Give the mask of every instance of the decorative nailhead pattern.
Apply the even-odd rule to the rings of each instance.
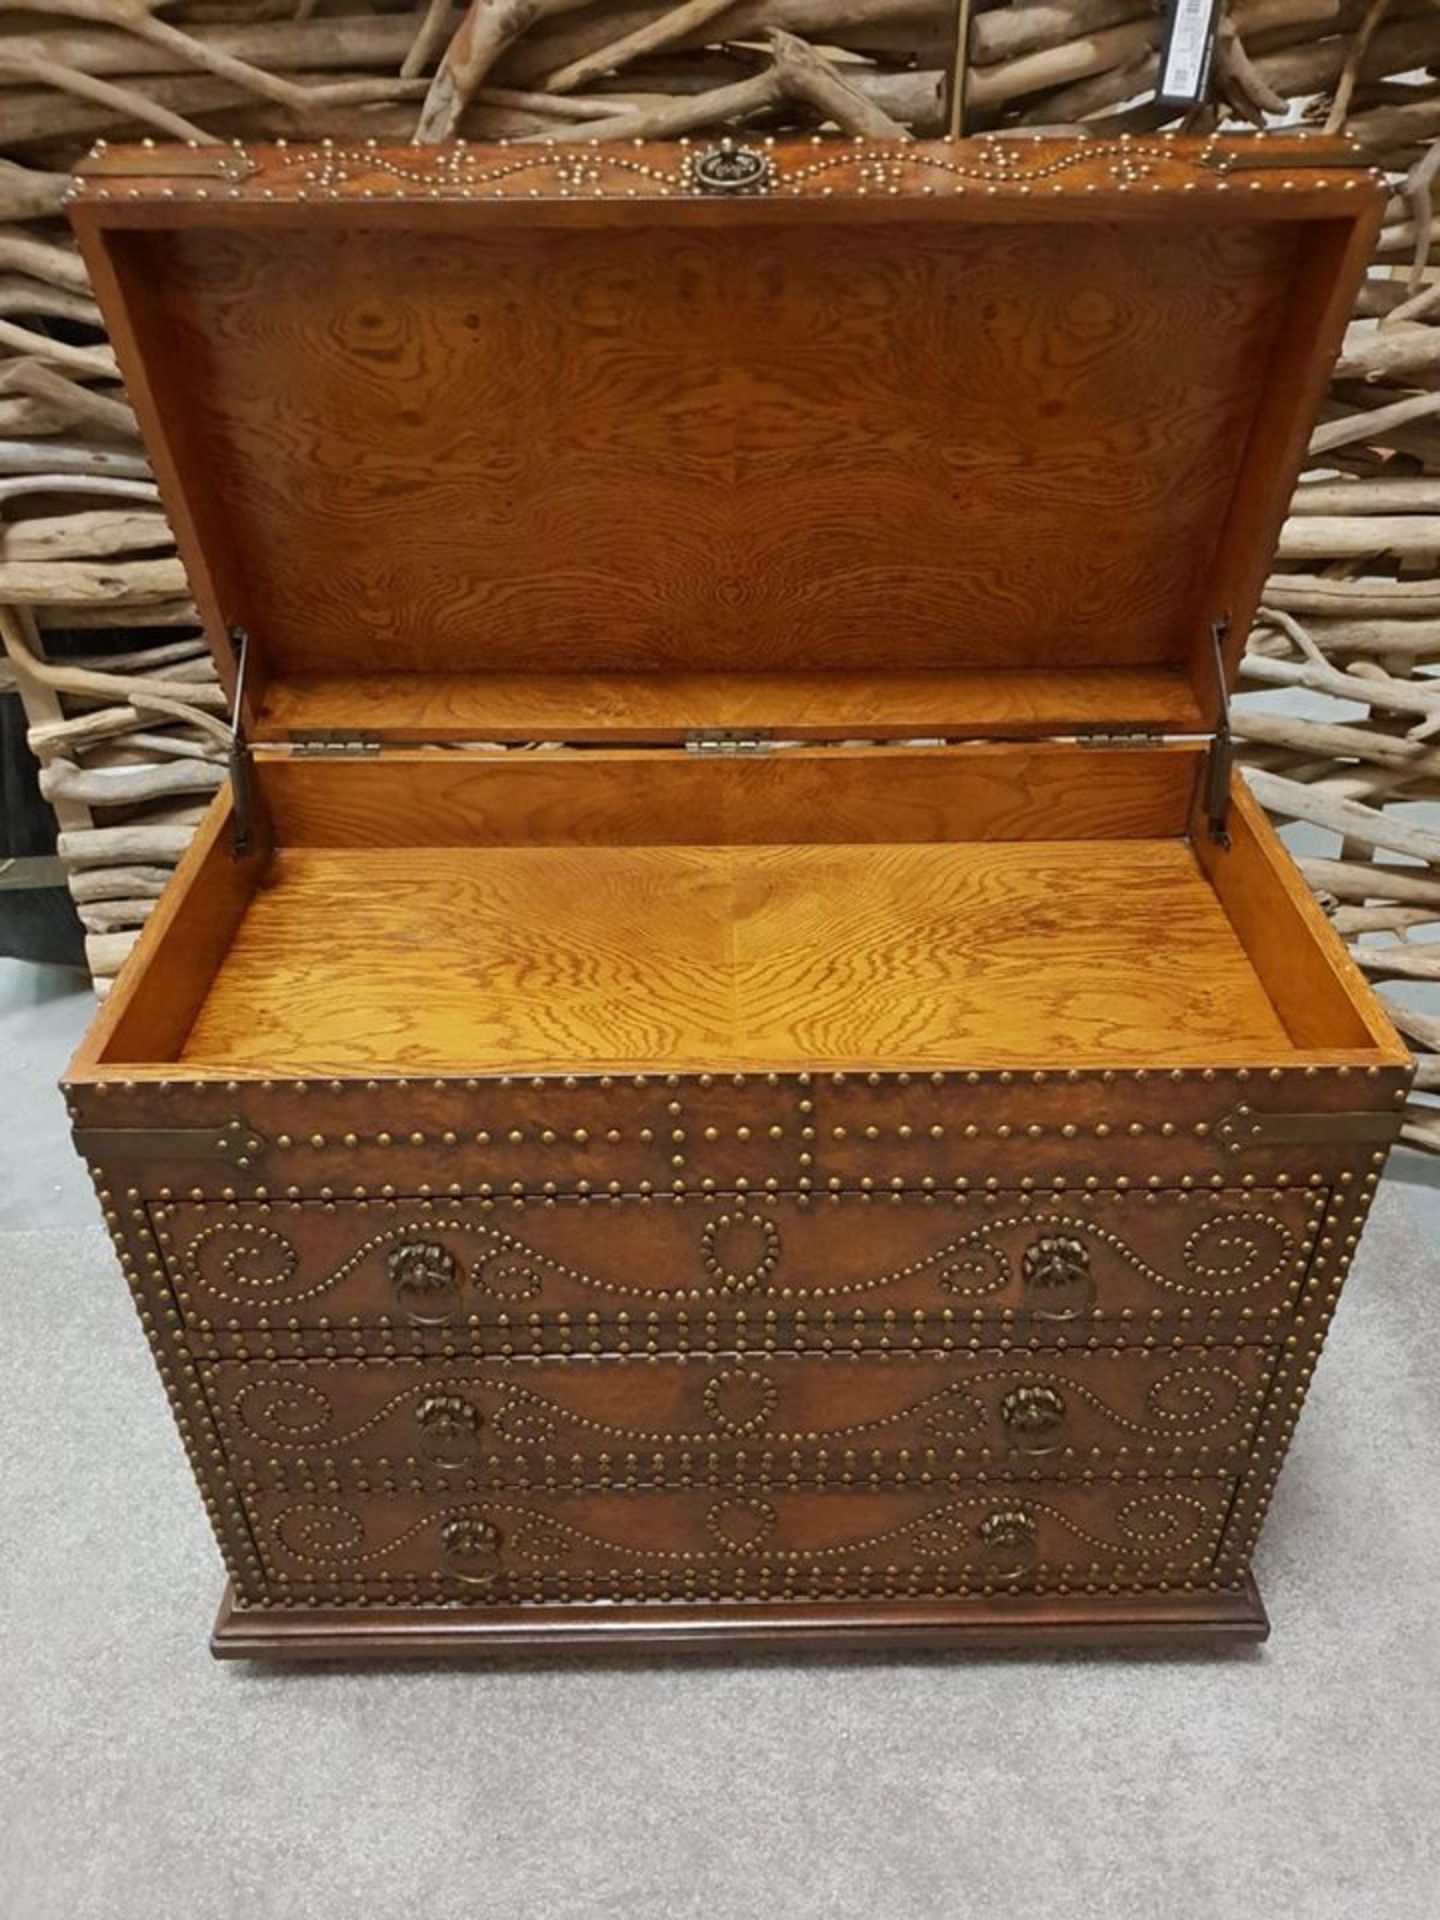
[[[363,1514],[342,1503],[290,1500],[271,1517],[264,1534],[278,1574],[288,1565],[341,1578],[391,1559],[412,1542],[463,1519],[490,1525],[503,1540],[506,1565],[528,1565],[552,1572],[566,1561],[591,1552],[615,1557],[615,1578],[622,1567],[669,1564],[701,1568],[741,1556],[779,1567],[862,1567],[879,1551],[943,1563],[975,1561],[976,1519],[996,1512],[992,1499],[984,1493],[943,1501],[920,1517],[876,1528],[841,1543],[803,1547],[776,1544],[783,1516],[778,1503],[753,1496],[728,1497],[706,1505],[703,1524],[713,1543],[709,1549],[670,1547],[616,1538],[566,1520],[545,1506],[513,1498],[446,1504],[373,1545]],[[1140,1491],[1117,1504],[1110,1538],[1080,1523],[1053,1499],[1027,1499],[1021,1512],[1032,1529],[1046,1522],[1053,1531],[1119,1566],[1151,1566],[1158,1554],[1167,1560],[1214,1545],[1223,1516],[1223,1503],[1207,1502],[1176,1487]]]
[[[1062,1237],[1088,1260],[1088,1243],[1100,1244],[1154,1287],[1191,1298],[1242,1294],[1263,1289],[1293,1270],[1300,1250],[1286,1223],[1264,1211],[1219,1213],[1197,1225],[1182,1244],[1186,1279],[1148,1262],[1119,1235],[1081,1215],[1038,1210],[1004,1213],[909,1263],[833,1284],[796,1284],[790,1291],[795,1300],[822,1301],[883,1291],[906,1279],[932,1273],[942,1294],[965,1297],[992,1294],[1011,1283],[1013,1269],[995,1239],[1018,1228],[1033,1229],[1042,1245]],[[428,1250],[432,1260],[454,1257],[427,1239],[447,1229],[486,1241],[488,1250],[469,1267],[469,1284],[486,1294],[520,1298],[543,1295],[547,1273],[602,1295],[634,1298],[636,1286],[552,1258],[498,1227],[482,1213],[458,1215],[415,1213],[363,1241],[337,1265],[293,1291],[283,1291],[300,1270],[299,1250],[276,1226],[255,1221],[256,1207],[269,1214],[268,1203],[255,1203],[243,1219],[204,1225],[179,1250],[178,1261],[186,1284],[206,1300],[229,1306],[250,1305],[261,1292],[275,1308],[294,1307],[330,1292],[380,1249],[394,1248],[391,1257]],[[697,1264],[711,1283],[646,1288],[643,1295],[660,1304],[713,1298],[763,1289],[781,1266],[782,1238],[774,1220],[760,1213],[726,1212],[705,1221],[699,1233]],[[226,1285],[214,1278],[215,1246],[225,1248],[218,1263]]]
[[[868,1561],[796,1563],[777,1556],[774,1546],[723,1551],[716,1540],[699,1561],[609,1564],[591,1570],[571,1564],[514,1563],[501,1547],[502,1571],[480,1591],[443,1570],[437,1537],[432,1572],[408,1572],[384,1559],[351,1572],[333,1557],[329,1568],[292,1572],[258,1551],[259,1490],[236,1477],[251,1470],[237,1461],[200,1378],[212,1369],[192,1356],[176,1288],[175,1249],[162,1243],[172,1197],[127,1187],[99,1166],[92,1167],[112,1231],[242,1608],[309,1609],[336,1605],[367,1611],[414,1605],[448,1608],[485,1603],[582,1605],[612,1600],[701,1605],[724,1601],[985,1598],[1018,1592],[1110,1596],[1135,1593],[1236,1594],[1243,1589],[1248,1562],[1383,1161],[1383,1150],[1318,1149],[1257,1156],[1258,1176],[1243,1164],[1223,1169],[1209,1140],[1214,1115],[1230,1110],[1238,1096],[1255,1104],[1256,1093],[1240,1089],[1269,1083],[1263,1098],[1280,1113],[1347,1102],[1373,1106],[1376,1096],[1362,1085],[1382,1078],[1384,1100],[1404,1101],[1404,1075],[1391,1069],[1295,1068],[1134,1072],[914,1075],[741,1076],[763,1101],[782,1094],[792,1105],[783,1124],[788,1142],[794,1113],[800,1130],[845,1125],[866,1154],[886,1149],[901,1158],[942,1128],[975,1190],[968,1203],[997,1215],[1006,1203],[997,1169],[1022,1168],[1021,1187],[1037,1200],[1057,1167],[1067,1170],[1057,1186],[1070,1188],[1063,1203],[1049,1210],[1067,1216],[1088,1204],[1088,1196],[1130,1188],[1129,1203],[1140,1211],[1179,1200],[1199,1208],[1215,1208],[1214,1190],[1228,1184],[1256,1196],[1264,1185],[1302,1189],[1320,1232],[1312,1259],[1308,1227],[1286,1284],[1286,1318],[1265,1307],[1249,1322],[1250,1334],[1278,1357],[1275,1372],[1258,1410],[1247,1410],[1245,1432],[1251,1451],[1226,1523],[1213,1544],[1203,1538],[1196,1553],[1174,1545],[1199,1518],[1192,1507],[1164,1505],[1129,1511],[1127,1557],[1106,1561],[1096,1548],[1070,1534],[1073,1548],[1057,1548],[1047,1532],[1021,1572],[985,1556],[975,1535],[976,1524],[990,1511],[1032,1510],[1040,1530],[1052,1525],[1045,1511],[1068,1486],[1102,1486],[1114,1477],[1083,1462],[1063,1462],[1055,1492],[1041,1492],[1034,1468],[1018,1479],[1007,1469],[982,1462],[970,1491],[936,1485],[937,1496],[979,1501],[962,1531],[970,1544],[946,1562],[919,1563],[882,1548]],[[337,1203],[325,1183],[344,1179],[344,1162],[359,1134],[354,1119],[403,1107],[406,1089],[395,1082],[288,1082],[276,1089],[287,1100],[309,1094],[319,1121],[284,1150],[298,1171],[303,1158],[307,1188],[328,1208]],[[72,1094],[72,1114],[87,1125],[123,1125],[132,1109],[148,1124],[159,1124],[163,1104],[175,1102],[181,1124],[203,1123],[203,1106],[229,1113],[255,1099],[246,1121],[272,1139],[282,1130],[272,1116],[267,1083],[247,1083],[242,1101],[238,1087],[185,1081],[90,1088]],[[823,1357],[834,1340],[836,1367],[845,1367],[846,1316],[793,1311],[789,1320],[736,1305],[730,1321],[692,1314],[697,1351],[742,1321],[753,1330],[748,1338],[767,1352],[809,1341]],[[536,1185],[513,1195],[499,1192],[479,1206],[454,1193],[446,1199],[405,1198],[390,1191],[358,1196],[358,1204],[385,1211],[387,1225],[400,1218],[422,1223],[427,1234],[442,1233],[436,1215],[455,1204],[493,1224],[503,1209],[550,1209],[556,1198]],[[1243,1216],[1237,1224],[1192,1244],[1202,1272],[1185,1271],[1184,1283],[1227,1287],[1257,1259],[1254,1218],[1266,1209],[1248,1200],[1221,1208]],[[881,1358],[893,1351],[897,1365],[922,1342],[942,1352],[977,1342],[968,1315],[923,1315],[921,1324],[876,1313],[867,1334]],[[235,1256],[227,1272],[221,1257],[214,1270],[239,1307],[267,1313],[285,1261],[253,1237],[223,1243]],[[767,1415],[758,1429],[757,1465],[748,1484],[714,1485],[714,1500],[765,1501],[781,1512],[791,1481],[783,1454],[774,1459],[775,1417]],[[1222,1377],[1187,1385],[1177,1378],[1169,1393],[1152,1393],[1145,1411],[1167,1435],[1202,1417],[1207,1394],[1227,1391]],[[690,1118],[708,1088],[735,1085],[731,1076],[640,1076],[636,1092],[649,1099],[655,1090],[688,1108],[683,1124],[697,1153],[704,1126]],[[255,1192],[267,1226],[283,1223],[283,1203],[271,1204],[263,1183],[273,1170],[244,1170],[233,1187],[210,1196],[211,1213],[203,1224],[243,1223],[239,1209],[246,1191]],[[1111,1515],[1142,1494],[1175,1492],[1205,1505],[1204,1493],[1192,1471],[1146,1470],[1137,1452],[1129,1485],[1118,1487]],[[369,1504],[434,1485],[432,1466],[391,1460],[378,1463],[363,1497]],[[536,1314],[497,1303],[495,1338],[516,1361],[533,1350]],[[1068,1111],[1090,1115],[1083,1124],[1037,1119],[1003,1102],[1025,1096],[1029,1088],[1065,1088]],[[619,1333],[642,1367],[657,1338],[654,1315],[614,1316],[606,1338]],[[244,1336],[253,1359],[299,1350],[282,1308],[273,1322]],[[965,1100],[928,1112],[907,1112],[895,1089],[911,1084],[927,1093],[950,1086]],[[1123,1098],[1127,1085],[1143,1103],[1161,1089],[1178,1125],[1161,1125],[1162,1107],[1143,1105],[1134,1124],[1125,1122],[1109,1102]],[[570,1350],[589,1351],[595,1316],[576,1316],[572,1329],[550,1328],[565,1345],[554,1364],[568,1366]],[[444,1193],[444,1155],[460,1151],[460,1134],[437,1122],[428,1131],[427,1147],[435,1145],[436,1194]],[[334,1486],[327,1470],[315,1476],[317,1492],[286,1495],[317,1507],[348,1506],[355,1493]],[[588,1099],[598,1080],[507,1081],[526,1095],[543,1088],[558,1104],[571,1089]],[[549,1409],[531,1408],[529,1425],[517,1400],[518,1437],[506,1446],[550,1445],[530,1436],[555,1430]],[[1081,1354],[1093,1350],[1097,1332],[1088,1318],[1076,1328],[1052,1328],[1050,1344]],[[453,1096],[456,1113],[477,1090],[477,1082],[424,1080],[415,1086]],[[1141,1314],[1127,1337],[1116,1326],[1107,1337],[1116,1344],[1155,1344],[1146,1327],[1161,1324]],[[301,1401],[277,1416],[303,1432],[320,1416],[318,1403]],[[849,1194],[857,1208],[891,1205],[896,1196],[880,1189],[881,1161],[872,1188]],[[645,1205],[640,1197],[600,1193],[576,1196],[581,1206]],[[402,1177],[414,1178],[412,1128],[393,1134],[395,1153],[408,1146]],[[416,1352],[433,1352],[443,1372],[445,1330],[430,1330]],[[869,1114],[848,1104],[854,1094],[881,1089],[886,1101]],[[368,1337],[401,1353],[399,1325],[378,1325]],[[523,1149],[558,1150],[541,1140],[546,1128],[527,1118]],[[483,1522],[492,1497],[488,1492],[478,1501],[468,1495],[458,1513]],[[344,1331],[320,1325],[315,1336],[337,1353],[347,1350]],[[1094,1139],[1114,1138],[1108,1172],[1097,1169],[1093,1146]],[[711,1372],[756,1370],[749,1362],[718,1353]],[[766,1210],[769,1201],[754,1194],[749,1200],[723,1202],[734,1213]],[[560,1103],[548,1130],[562,1146],[569,1126]],[[614,1131],[642,1135],[616,1099]],[[612,1495],[617,1501],[654,1497],[637,1481]],[[955,1204],[947,1193],[914,1194],[906,1195],[912,1204]],[[758,1142],[781,1122],[768,1113],[750,1125]],[[729,1122],[704,1149],[719,1153],[738,1130]],[[751,1405],[737,1399],[741,1425],[756,1418],[763,1396]],[[1195,1356],[1196,1367],[1227,1367],[1222,1353]],[[952,1404],[957,1427],[973,1417],[958,1394]],[[613,1450],[622,1477],[630,1474],[623,1437]],[[469,1329],[461,1328],[454,1339],[455,1358],[469,1348]],[[700,1447],[693,1485],[704,1488],[707,1466]],[[488,1081],[482,1088],[492,1111],[504,1091]],[[815,1111],[818,1098],[846,1101],[844,1110]],[[699,1194],[687,1201],[701,1210],[698,1226],[714,1211]],[[499,1502],[516,1506],[537,1496],[501,1493]],[[1041,1362],[1027,1371],[1042,1383],[1054,1373]],[[305,1448],[282,1441],[273,1451],[288,1458]],[[861,1161],[845,1177],[856,1186],[867,1178]],[[597,1144],[613,1130],[587,1120]],[[728,1257],[724,1271],[747,1272],[751,1268]],[[632,1088],[635,1076],[615,1080],[615,1091]],[[831,1195],[815,1193],[814,1206],[833,1205]],[[1195,1097],[1203,1084],[1212,1118]],[[774,1488],[760,1485],[756,1476],[774,1473]],[[1031,1157],[1028,1170],[1014,1147],[1020,1143]],[[787,1248],[771,1285],[782,1283]],[[175,1176],[163,1165],[153,1171],[159,1181]],[[1066,1374],[1062,1391],[1075,1395],[1075,1382]],[[1346,1077],[1361,1083],[1352,1094],[1342,1087]],[[487,1430],[484,1446],[492,1455],[497,1442]],[[1194,1340],[1209,1320],[1194,1320]],[[324,1545],[324,1531],[310,1536],[313,1545]],[[308,1144],[316,1134],[327,1140],[321,1148]],[[454,1502],[444,1501],[442,1510],[454,1517]],[[730,1445],[755,1436],[727,1436]],[[539,1384],[528,1369],[523,1380]],[[1177,1308],[1181,1322],[1191,1309]]]
[[[366,201],[499,199],[688,198],[709,192],[743,161],[745,191],[773,198],[839,191],[856,196],[979,192],[987,195],[1086,192],[1295,192],[1313,183],[1303,143],[1293,148],[1293,172],[1271,166],[1252,173],[1253,150],[1217,134],[1203,143],[1182,140],[1174,132],[1069,140],[1010,132],[970,139],[893,142],[815,136],[809,144],[763,138],[722,153],[725,145],[602,140],[480,144],[457,141],[426,149],[385,146],[374,140],[246,148],[239,140],[219,156],[190,142],[165,175],[162,156],[130,164],[97,140],[68,197],[110,199]],[[1331,165],[1343,189],[1383,177],[1378,169],[1361,170],[1354,145]],[[199,156],[208,158],[214,177],[206,177]]]
[[[658,1428],[599,1419],[519,1382],[477,1383],[441,1368],[391,1395],[361,1423],[337,1428],[334,1407],[321,1386],[306,1378],[262,1376],[245,1382],[230,1402],[234,1420],[256,1440],[271,1448],[349,1447],[409,1406],[419,1406],[435,1395],[485,1391],[488,1428],[513,1444],[553,1442],[565,1429],[624,1445],[672,1449],[714,1447],[764,1432],[767,1446],[805,1448],[827,1443],[882,1440],[887,1431],[917,1419],[935,1437],[960,1437],[990,1422],[981,1388],[1036,1389],[1081,1401],[1122,1432],[1153,1437],[1156,1427],[1174,1437],[1201,1438],[1231,1422],[1253,1394],[1243,1377],[1222,1362],[1210,1359],[1168,1366],[1148,1387],[1144,1398],[1149,1420],[1133,1420],[1082,1380],[1038,1367],[971,1369],[892,1412],[860,1420],[838,1419],[803,1429],[774,1422],[782,1394],[775,1375],[728,1367],[708,1377],[700,1399],[713,1424],[707,1428]],[[836,1380],[836,1414],[844,1405],[843,1383]],[[497,1392],[500,1404],[491,1409],[487,1401]],[[214,1396],[213,1372],[205,1375]]]

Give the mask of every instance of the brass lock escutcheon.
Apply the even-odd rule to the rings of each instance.
[[[454,1258],[444,1247],[432,1242],[406,1240],[392,1250],[387,1262],[392,1293],[398,1305],[418,1324],[442,1324],[449,1321],[458,1306],[460,1287],[458,1266]]]
[[[491,1586],[501,1572],[500,1558],[503,1539],[501,1532],[493,1523],[477,1517],[458,1516],[445,1522],[441,1531],[441,1553],[443,1569],[449,1576],[466,1585],[485,1587]]]
[[[1037,1315],[1054,1319],[1069,1319],[1085,1311],[1094,1303],[1094,1288],[1088,1249],[1082,1241],[1070,1235],[1047,1235],[1039,1238],[1026,1249],[1022,1259],[1022,1278],[1029,1305]]]
[[[741,144],[728,137],[693,157],[689,163],[690,182],[697,192],[715,194],[737,194],[762,192],[771,185],[773,173],[773,161],[763,149]]]

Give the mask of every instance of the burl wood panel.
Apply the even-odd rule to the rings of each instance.
[[[1015,1064],[1036,1061],[1232,1064],[1285,1056],[1291,1042],[1190,849],[1178,842],[1033,842],[960,845],[282,850],[227,952],[182,1050],[188,1065],[328,1073],[451,1066],[493,1072]]]
[[[761,1495],[676,1491],[493,1494],[480,1498],[418,1493],[331,1498],[262,1490],[242,1491],[261,1561],[276,1588],[324,1599],[368,1595],[442,1599],[743,1598],[771,1594],[821,1598],[963,1592],[989,1583],[1024,1589],[1069,1574],[1103,1574],[1143,1586],[1212,1565],[1235,1483],[1225,1478],[1187,1479],[1179,1483],[1050,1483],[973,1489],[789,1490]]]
[[[363,223],[247,227],[239,208],[201,224],[110,238],[122,284],[153,290],[144,350],[244,557],[245,614],[273,674],[426,670],[891,669],[1187,662],[1196,639],[1198,598],[1242,460],[1265,364],[1284,320],[1299,252],[1295,228],[1278,221],[1195,225],[1059,219],[1040,228],[856,219],[842,230],[777,205],[772,224],[727,228],[417,229]]]
[[[1100,1468],[1147,1474],[1182,1466],[1213,1472],[1237,1467],[1253,1434],[1276,1356],[1264,1347],[1221,1349],[897,1355],[717,1357],[708,1362],[672,1359],[457,1363],[452,1360],[217,1362],[198,1369],[235,1475],[244,1483],[336,1492],[402,1482],[466,1488],[816,1483],[844,1486],[1010,1475],[1045,1479]]]
[[[467,1199],[164,1202],[149,1209],[160,1257],[196,1349],[285,1358],[308,1328],[307,1350],[343,1357],[372,1328],[397,1352],[442,1353],[476,1339],[492,1354],[746,1350],[794,1344],[826,1349],[994,1344],[997,1336],[1044,1345],[1269,1338],[1299,1298],[1324,1207],[1324,1191],[1250,1191],[889,1197],[758,1195],[521,1203]]]

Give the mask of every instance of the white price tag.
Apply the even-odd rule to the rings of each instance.
[[[1157,97],[1164,104],[1187,105],[1198,103],[1205,95],[1214,46],[1218,11],[1217,0],[1171,0],[1170,16],[1162,61]]]

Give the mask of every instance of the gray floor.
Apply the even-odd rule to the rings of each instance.
[[[592,1919],[928,1920],[973,1915],[1096,1920],[1432,1920],[1440,1911],[1440,1663],[1434,1619],[1440,1583],[1439,1439],[1430,1333],[1440,1215],[1426,1165],[1409,1158],[1383,1192],[1288,1467],[1259,1563],[1276,1635],[1265,1650],[1225,1658],[725,1661],[289,1673],[214,1666],[203,1649],[219,1573],[127,1299],[68,1151],[54,1082],[89,1005],[70,979],[0,962],[0,1268],[9,1328],[0,1346],[0,1622],[0,1913],[8,1920],[387,1920]]]

